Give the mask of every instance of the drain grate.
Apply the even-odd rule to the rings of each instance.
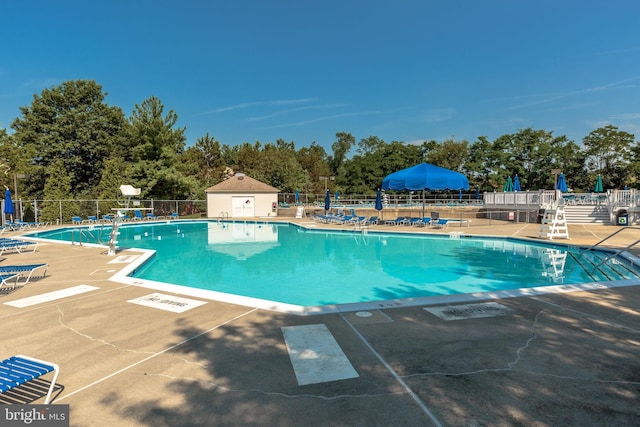
[[[423,309],[439,317],[444,320],[459,320],[492,317],[510,314],[513,310],[501,304],[493,302],[486,303],[468,304],[463,305],[431,307],[426,307]]]

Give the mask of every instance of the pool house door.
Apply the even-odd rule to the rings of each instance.
[[[232,217],[255,217],[255,200],[254,196],[232,196]]]

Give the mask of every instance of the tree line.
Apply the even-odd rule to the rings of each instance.
[[[491,140],[481,135],[473,142],[452,138],[442,141],[426,140],[420,144],[408,144],[402,141],[385,141],[373,135],[358,140],[349,132],[337,132],[329,154],[318,142],[298,149],[293,141],[257,142],[231,146],[221,143],[209,133],[198,138],[193,145],[186,147],[185,128],[176,127],[178,116],[174,110],[166,110],[160,99],[151,97],[136,105],[128,119],[120,107],[108,105],[101,85],[91,80],[68,81],[35,94],[30,105],[20,107],[20,115],[11,122],[12,133],[0,128],[0,167],[5,169],[0,178],[10,188],[15,174],[26,174],[20,182],[24,199],[114,199],[120,185],[126,182],[142,189],[142,199],[204,199],[204,190],[236,172],[241,172],[286,192],[322,193],[326,182],[319,177],[336,177],[327,182],[330,189],[349,194],[374,194],[386,175],[421,162],[426,162],[461,172],[467,176],[473,191],[500,191],[508,176],[518,174],[523,190],[552,189],[554,184],[554,169],[561,169],[575,192],[592,190],[598,174],[602,175],[606,188],[637,187],[640,168],[640,147],[634,136],[610,124],[594,130],[584,137],[581,145],[547,130],[526,129]]]

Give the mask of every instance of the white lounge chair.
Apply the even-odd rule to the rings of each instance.
[[[19,386],[34,380],[53,371],[54,375],[47,393],[44,404],[49,404],[52,392],[55,386],[59,371],[58,365],[53,363],[22,355],[15,355],[0,362],[0,393],[4,393]]]

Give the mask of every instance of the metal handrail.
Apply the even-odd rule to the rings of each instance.
[[[632,243],[621,249],[616,250],[610,255],[602,259],[599,263],[594,265],[592,272],[596,271],[599,267],[628,249],[640,243],[640,238]],[[583,257],[586,252],[593,251],[597,247],[611,238],[626,230],[633,229],[640,230],[640,227],[625,227],[621,228],[583,251],[579,254]]]

